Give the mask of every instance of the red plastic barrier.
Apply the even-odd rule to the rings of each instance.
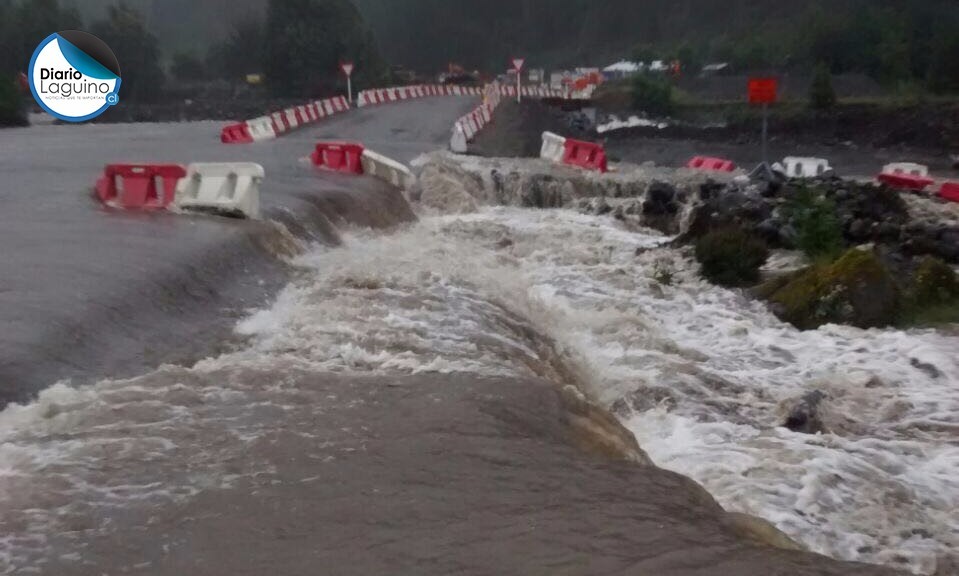
[[[959,202],[959,182],[947,182],[942,185],[940,192],[940,197],[951,202]]]
[[[608,162],[606,152],[602,146],[594,143],[569,139],[567,139],[564,148],[564,153],[562,161],[565,164],[580,167],[585,169],[598,171],[604,173],[608,171]]]
[[[118,164],[105,166],[103,177],[96,182],[97,197],[105,204],[115,207],[127,209],[163,209],[173,202],[178,181],[186,176],[186,169],[181,165],[153,164]]]
[[[245,123],[232,124],[223,128],[221,135],[221,142],[225,144],[253,143],[254,141],[249,131],[249,126]]]
[[[934,184],[934,180],[925,177],[909,174],[898,173],[896,174],[889,174],[883,173],[878,176],[879,181],[893,188],[903,190],[922,190]]]
[[[732,172],[736,169],[736,165],[731,161],[719,158],[696,156],[687,163],[687,168],[723,172]]]
[[[364,150],[364,146],[360,144],[341,142],[319,142],[311,156],[312,162],[316,166],[339,172],[355,174],[364,174],[361,161]]]

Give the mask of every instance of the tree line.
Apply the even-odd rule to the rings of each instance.
[[[602,0],[354,0],[375,31],[382,48],[397,63],[419,69],[436,70],[452,60],[471,68],[503,70],[514,53],[526,56],[530,64],[549,68],[604,65],[622,59],[681,59],[689,71],[707,62],[727,62],[740,71],[810,72],[822,63],[833,73],[862,72],[891,87],[907,82],[939,91],[959,91],[959,4],[953,0],[813,0],[789,4],[776,0]]]

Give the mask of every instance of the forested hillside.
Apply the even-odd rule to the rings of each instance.
[[[774,68],[809,69],[823,61],[835,72],[864,72],[885,83],[913,80],[956,84],[959,80],[959,3],[954,0],[836,0],[787,3],[775,0],[528,0],[354,0],[378,36],[382,49],[395,62],[421,69],[435,69],[452,60],[473,67],[503,69],[511,54],[524,54],[534,64],[566,66],[603,63],[634,55],[638,58],[678,56],[693,64],[710,60],[730,61],[741,69]]]
[[[862,72],[888,86],[921,85],[941,91],[959,91],[959,3],[955,0],[813,0],[790,4],[775,0],[468,0],[352,0],[374,33],[375,39],[387,61],[426,73],[438,72],[450,61],[489,71],[502,71],[513,54],[526,55],[531,65],[550,68],[583,65],[601,65],[623,58],[680,58],[690,70],[707,61],[727,61],[743,72],[765,69],[806,72],[823,63],[836,73]],[[163,59],[168,65],[178,53],[191,53],[201,61],[229,40],[234,46],[229,72],[258,66],[263,60],[254,49],[248,59],[243,53],[244,42],[253,48],[263,41],[267,0],[123,0],[143,15],[148,27],[157,38]],[[85,25],[103,17],[107,7],[120,0],[61,0],[61,7],[74,7]],[[325,32],[315,31],[310,37],[316,45],[341,51],[349,46],[328,37],[345,38],[341,25]],[[366,35],[353,15],[338,17],[312,13],[316,23],[350,21],[351,36]],[[0,0],[0,13],[12,13],[17,4],[56,4],[55,0]],[[273,0],[274,8],[292,14],[305,4],[296,0]],[[269,34],[284,34],[273,25]],[[331,11],[346,14],[341,7]]]

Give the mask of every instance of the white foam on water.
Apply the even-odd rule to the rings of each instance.
[[[839,558],[903,566],[919,573],[934,573],[937,556],[959,551],[959,391],[958,339],[933,331],[863,330],[835,325],[804,333],[780,322],[763,306],[736,292],[714,287],[698,279],[694,264],[674,250],[643,251],[659,238],[623,233],[612,220],[586,218],[565,213],[494,210],[459,219],[480,225],[483,220],[510,228],[528,285],[526,306],[541,331],[553,337],[565,355],[579,366],[597,399],[615,410],[658,464],[699,480],[728,508],[766,517],[813,550]],[[785,430],[781,404],[815,390],[827,393],[831,434],[812,436]],[[662,286],[653,278],[665,259],[674,276],[673,286]]]
[[[569,212],[496,208],[465,215],[428,217],[417,225],[389,235],[354,233],[337,249],[317,247],[294,262],[302,271],[269,308],[253,313],[236,326],[249,345],[189,368],[166,367],[135,380],[106,382],[81,390],[55,385],[30,406],[7,408],[0,420],[0,573],[42,564],[49,534],[75,522],[69,533],[77,539],[117,527],[84,524],[84,506],[164,505],[189,499],[198,491],[268,478],[270,469],[231,470],[225,464],[273,431],[293,409],[322,412],[349,399],[330,397],[331,407],[298,403],[295,373],[403,374],[468,372],[482,375],[560,377],[553,356],[560,355],[596,399],[614,410],[658,464],[697,479],[728,508],[763,516],[814,550],[841,558],[905,566],[917,572],[933,573],[936,556],[959,548],[959,447],[959,364],[954,355],[959,339],[930,331],[861,330],[832,326],[804,334],[780,322],[759,303],[700,281],[688,257],[663,245],[662,235],[625,231],[614,220]],[[826,392],[831,434],[811,436],[783,429],[782,403],[813,390]],[[317,456],[323,461],[361,446],[344,444]],[[661,285],[654,277],[665,268],[673,273],[672,285]]]

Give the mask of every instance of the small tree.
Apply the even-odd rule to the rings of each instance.
[[[675,109],[673,86],[665,79],[652,77],[641,73],[635,77],[632,84],[633,106],[637,109],[656,115],[667,115],[672,113]]]
[[[813,109],[820,110],[828,110],[833,108],[837,102],[837,98],[832,83],[832,76],[828,67],[824,64],[821,64],[816,67],[810,89],[810,104]]]

